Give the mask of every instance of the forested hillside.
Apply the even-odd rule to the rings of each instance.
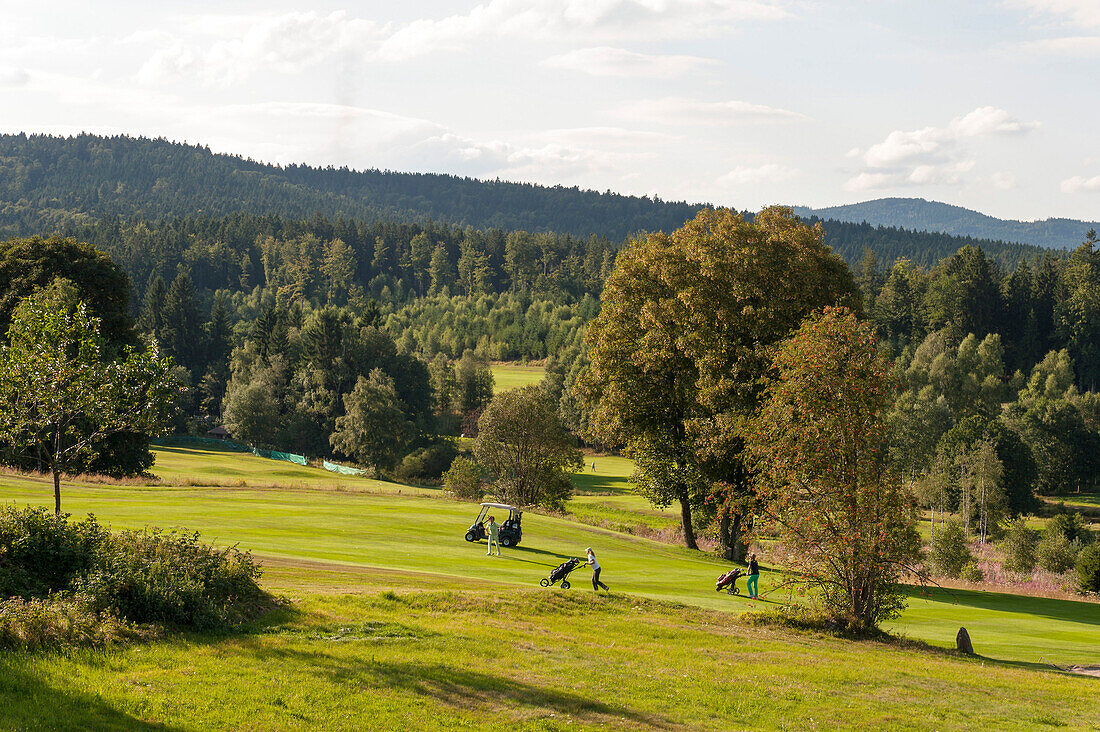
[[[561,233],[583,238],[595,234],[619,243],[637,231],[671,231],[682,225],[701,205],[567,188],[461,178],[447,175],[269,165],[234,156],[214,154],[209,149],[157,139],[84,135],[69,138],[0,134],[0,236],[8,237],[77,230],[101,218],[156,221],[199,215],[221,217],[239,213],[301,220],[318,214],[324,218],[428,224],[441,221],[459,227]],[[964,245],[979,246],[1000,264],[1010,266],[1039,252],[1036,247],[824,220],[828,244],[852,265],[870,248],[887,264],[903,257],[929,267]]]
[[[795,206],[795,212],[801,216],[856,223],[866,222],[873,226],[894,227],[923,232],[936,232],[951,235],[1034,245],[1059,249],[1070,249],[1076,247],[1091,229],[1100,228],[1100,223],[1056,218],[1032,222],[1000,219],[958,206],[916,198],[885,198],[853,204],[816,209]]]

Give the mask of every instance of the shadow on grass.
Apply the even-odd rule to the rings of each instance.
[[[1017,613],[1039,616],[1056,620],[1093,625],[1100,625],[1100,605],[1089,602],[1019,595],[978,590],[929,588],[924,593],[917,587],[907,587],[907,593],[910,599],[919,600],[923,599],[967,606],[984,610]]]
[[[299,667],[309,668],[314,674],[326,677],[330,682],[368,693],[377,688],[409,693],[431,699],[460,711],[475,711],[483,713],[495,707],[526,712],[545,710],[558,715],[569,715],[585,723],[591,724],[626,721],[628,726],[655,729],[671,729],[676,726],[669,720],[632,709],[607,703],[560,689],[520,681],[502,676],[449,665],[431,665],[409,662],[350,659],[346,661],[321,652],[254,646],[250,649],[260,661],[287,661]]]
[[[0,729],[38,729],[151,730],[167,731],[179,728],[144,721],[113,707],[98,695],[77,693],[69,690],[54,688],[28,668],[32,660],[42,657],[4,651],[0,656]]]

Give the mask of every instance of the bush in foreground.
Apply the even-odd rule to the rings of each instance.
[[[271,604],[271,599],[257,584],[261,571],[250,555],[233,548],[220,549],[200,542],[198,534],[133,531],[111,534],[91,516],[81,521],[70,521],[67,515],[56,516],[41,508],[0,508],[0,646],[34,648],[46,645],[95,645],[133,635],[138,625],[163,625],[201,630],[231,628],[262,614]]]

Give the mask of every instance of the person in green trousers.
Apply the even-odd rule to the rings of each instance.
[[[495,521],[495,517],[490,515],[488,518],[487,531],[488,542],[487,551],[487,556],[492,554],[493,545],[496,544],[496,555],[500,557],[499,526]]]
[[[751,599],[758,597],[758,590],[759,568],[755,554],[751,554],[749,559],[748,566],[747,588],[748,596]]]

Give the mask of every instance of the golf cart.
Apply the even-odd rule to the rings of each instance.
[[[499,534],[499,539],[501,547],[512,547],[518,545],[522,537],[521,522],[522,511],[511,505],[496,503],[481,503],[481,510],[477,518],[465,534],[466,541],[470,542],[479,541],[487,538],[487,533],[484,524],[488,515],[494,509],[500,511],[502,516],[504,511],[509,511],[508,518],[502,522]]]

